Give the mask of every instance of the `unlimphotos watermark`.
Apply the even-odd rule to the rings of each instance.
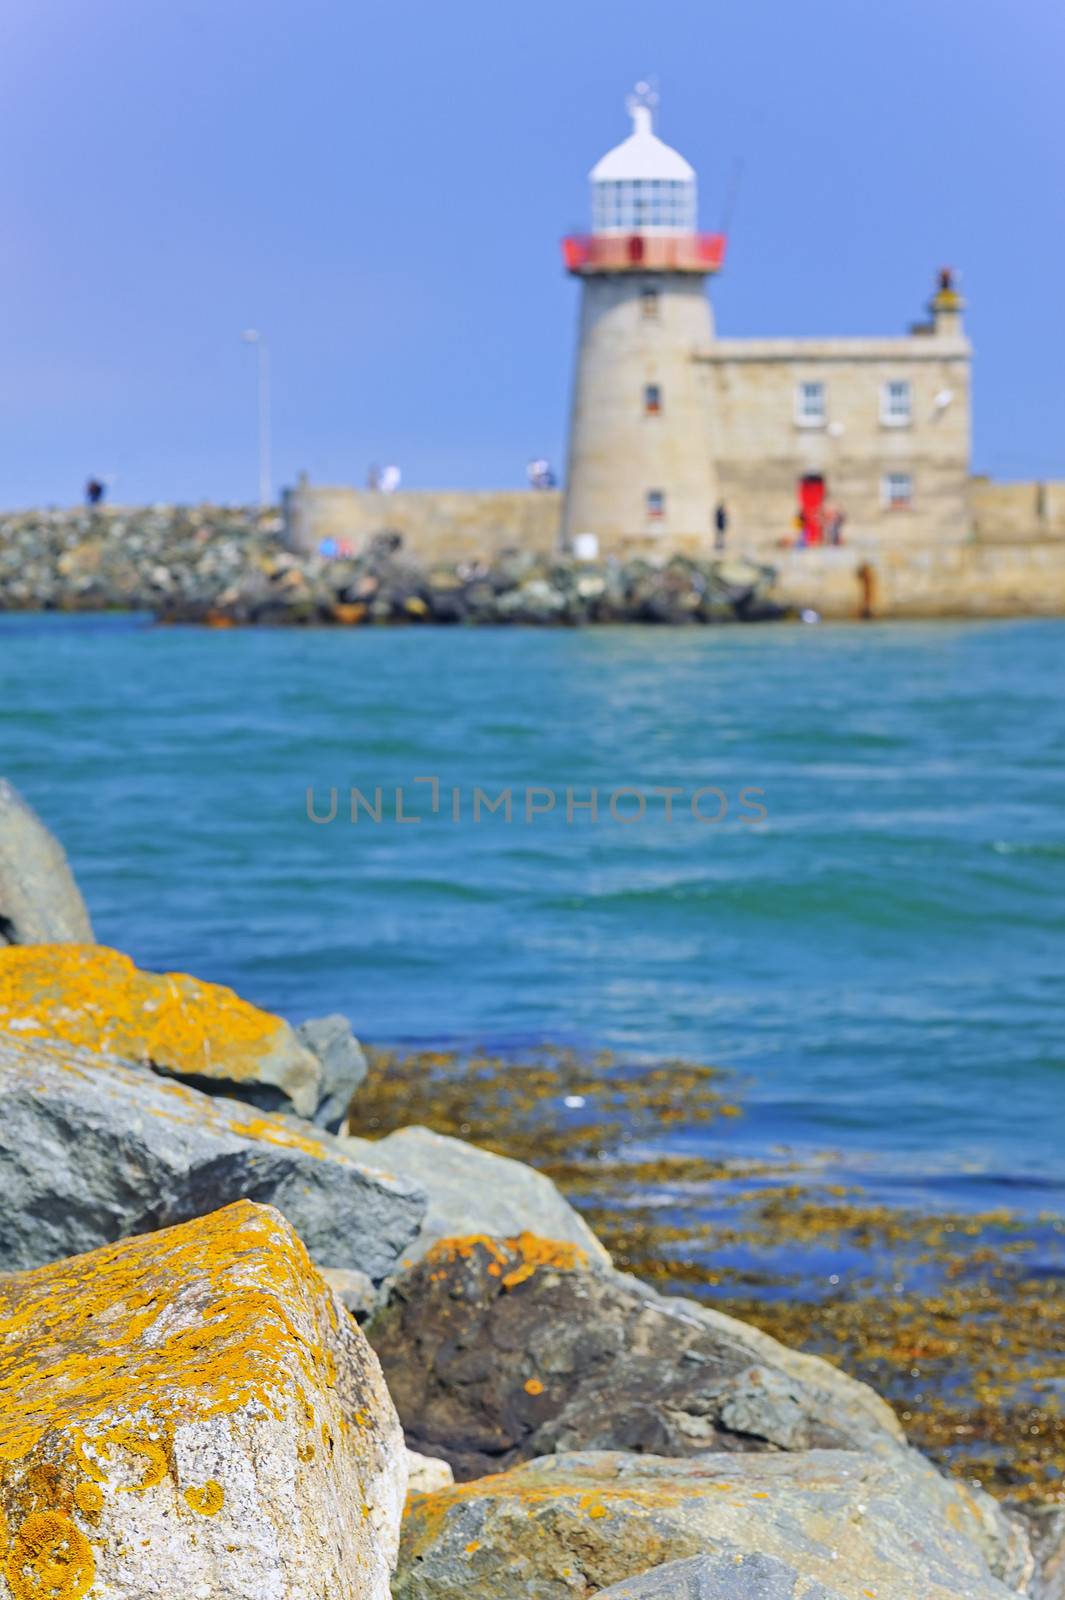
[[[768,816],[762,787],[744,786],[731,795],[722,787],[707,785],[692,790],[675,785],[623,786],[608,790],[540,785],[507,786],[494,794],[479,786],[443,785],[438,776],[418,776],[410,784],[425,787],[408,795],[407,785],[374,786],[367,791],[353,786],[346,791],[343,816],[352,823],[416,824],[435,817],[450,822],[493,822],[531,824],[552,814],[569,825],[584,823],[638,824],[653,818],[671,822],[690,818],[703,825],[717,825],[731,818],[750,827],[764,823]],[[307,820],[322,826],[334,823],[341,815],[341,789],[330,787],[324,802],[310,785],[306,791]]]

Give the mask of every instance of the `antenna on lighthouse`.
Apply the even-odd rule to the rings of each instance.
[[[720,231],[725,235],[729,234],[734,213],[744,173],[744,159],[741,155],[735,160],[723,209]]]

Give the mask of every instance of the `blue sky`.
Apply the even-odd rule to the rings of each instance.
[[[239,338],[249,324],[266,330],[273,360],[275,480],[361,481],[370,460],[398,461],[410,487],[520,485],[530,455],[563,456],[577,290],[559,268],[558,237],[586,220],[586,169],[628,130],[623,98],[636,77],[655,73],[661,96],[659,131],[698,167],[703,226],[716,226],[736,161],[744,162],[726,272],[712,287],[719,329],[730,334],[898,332],[920,313],[939,263],[960,268],[976,352],[975,467],[1002,477],[1065,476],[1065,101],[1065,8],[1050,0],[896,0],[876,7],[849,0],[565,0],[453,0],[446,6],[423,0],[41,0],[19,7],[9,0],[0,21],[4,199],[0,249],[0,506],[74,501],[88,473],[114,474],[116,500],[252,499],[256,491],[254,353]]]

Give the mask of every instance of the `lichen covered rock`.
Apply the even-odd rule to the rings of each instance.
[[[61,845],[10,782],[0,779],[0,945],[22,945],[71,942],[91,945],[94,935],[86,908]]]
[[[19,1035],[0,1035],[0,1264],[21,1269],[89,1250],[123,1237],[182,1222],[244,1198],[275,1205],[297,1229],[317,1262],[358,1271],[376,1282],[388,1276],[417,1232],[425,1207],[425,1195],[408,1181],[366,1168],[326,1132],[102,1058],[101,1054]]]
[[[57,1040],[136,1064],[142,1064],[213,1091],[229,1094],[270,1110],[291,1110],[310,1118],[318,1106],[322,1067],[285,1020],[249,1004],[228,988],[178,973],[160,974],[139,970],[127,956],[104,946],[50,945],[0,951],[0,1030],[17,1028],[22,1036]]]
[[[426,1190],[429,1205],[417,1239],[405,1253],[408,1261],[418,1259],[442,1239],[474,1235],[502,1238],[527,1232],[575,1246],[593,1263],[609,1266],[609,1255],[583,1218],[571,1207],[548,1177],[521,1162],[481,1149],[463,1140],[442,1135],[422,1126],[402,1128],[378,1140],[347,1138],[344,1145],[365,1162],[404,1175]]]
[[[558,1449],[629,1449],[683,1457],[710,1450],[796,1450],[818,1447],[892,1451],[902,1448],[902,1430],[890,1409],[867,1387],[816,1357],[798,1356],[758,1330],[690,1302],[661,1296],[634,1279],[593,1263],[579,1247],[526,1234],[505,1240],[477,1237],[442,1241],[391,1286],[389,1302],[367,1325],[413,1448],[448,1459],[461,1480]]]
[[[201,1220],[0,1281],[0,1597],[4,1600],[155,1600],[163,1595],[188,1600],[386,1600],[407,1476],[402,1436],[375,1358],[353,1321],[337,1306],[290,1226],[271,1209],[243,1202]]]
[[[993,1575],[982,1546],[982,1514],[965,1488],[945,1481],[916,1453],[901,1449],[884,1458],[853,1451],[818,1450],[793,1454],[709,1454],[686,1460],[607,1452],[556,1455],[407,1502],[394,1600],[584,1600],[618,1584],[617,1594],[671,1600],[874,1600],[1009,1600],[1024,1571]],[[712,1581],[706,1588],[655,1587],[647,1580],[653,1569],[706,1555]],[[743,1586],[744,1564],[761,1557],[763,1577],[795,1574],[793,1588]]]

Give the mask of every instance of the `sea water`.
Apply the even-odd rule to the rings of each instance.
[[[900,1197],[1037,1210],[1053,1205],[1063,1170],[1065,911],[1065,624],[1053,621],[699,629],[227,631],[155,628],[143,617],[0,617],[4,717],[3,768],[65,843],[100,937],[150,968],[190,970],[296,1019],[339,1009],[367,1042],[495,1048],[518,1059],[543,1042],[644,1058],[685,1056],[729,1068],[745,1115],[728,1129],[734,1151],[830,1151]],[[680,1122],[674,1144],[695,1152],[709,1135]]]

